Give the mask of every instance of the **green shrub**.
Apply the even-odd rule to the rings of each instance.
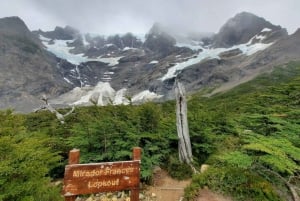
[[[182,180],[187,179],[192,177],[193,172],[190,165],[183,163],[179,161],[178,156],[171,155],[168,160],[163,167],[166,169],[171,177],[176,179],[178,180]]]
[[[48,138],[40,133],[31,133],[27,131],[23,125],[23,118],[12,113],[12,111],[7,111],[3,112],[0,112],[0,193],[0,201],[39,201],[43,200],[52,201],[62,200],[56,187],[51,186],[49,177],[47,176],[50,170],[57,165],[60,159],[57,152],[52,152],[50,147],[48,147]]]
[[[232,196],[235,200],[240,201],[250,200],[253,201],[259,200],[260,201],[282,201],[275,191],[271,183],[264,179],[258,175],[249,171],[237,168],[218,168],[210,167],[207,171],[201,174],[194,175],[191,185],[185,189],[185,196],[189,201],[195,196],[199,189],[206,186],[211,189],[215,191],[220,191],[224,194]]]

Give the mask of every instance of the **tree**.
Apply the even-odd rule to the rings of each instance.
[[[51,168],[55,167],[60,159],[57,153],[53,153],[47,145],[49,141],[45,136],[39,133],[31,133],[27,131],[23,125],[23,117],[12,114],[12,111],[6,111],[4,112],[0,112],[0,193],[1,191],[0,201],[32,201],[47,200],[52,201],[61,200],[58,190],[50,185],[50,178],[47,176]]]

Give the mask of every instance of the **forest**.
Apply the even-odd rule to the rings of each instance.
[[[193,166],[197,169],[204,163],[209,165],[208,171],[200,174],[194,173],[188,165],[180,162],[178,158],[178,140],[176,126],[175,101],[171,101],[156,103],[150,102],[139,105],[133,105],[76,107],[74,111],[66,117],[63,125],[54,114],[47,111],[25,114],[19,114],[11,110],[0,111],[0,201],[37,201],[44,200],[55,201],[62,200],[60,193],[62,187],[53,185],[53,181],[63,178],[64,167],[67,163],[68,152],[73,148],[81,149],[81,163],[129,160],[132,154],[132,147],[142,147],[142,159],[141,178],[143,183],[151,184],[152,171],[154,167],[159,166],[164,169],[173,177],[179,179],[192,178],[192,182],[185,190],[185,200],[192,200],[197,193],[199,189],[206,186],[213,190],[230,196],[239,201],[274,201],[295,200],[299,199],[300,189],[300,62],[291,62],[285,65],[276,67],[272,73],[266,73],[246,83],[240,85],[228,91],[208,97],[202,96],[212,89],[205,89],[195,94],[188,95],[187,99],[189,131],[192,145],[193,159]],[[63,113],[70,109],[59,109]]]

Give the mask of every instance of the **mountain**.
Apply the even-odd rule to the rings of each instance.
[[[59,105],[120,104],[138,103],[153,100],[166,100],[174,98],[173,87],[175,79],[179,79],[186,87],[187,92],[192,93],[205,88],[212,89],[212,94],[228,89],[253,78],[263,72],[271,71],[275,66],[286,63],[291,60],[299,60],[300,50],[300,37],[299,30],[292,35],[288,35],[285,29],[250,13],[244,12],[236,15],[227,21],[216,34],[206,33],[195,33],[188,35],[178,35],[171,33],[161,24],[155,23],[144,36],[131,33],[106,36],[91,34],[83,34],[71,27],[57,27],[52,31],[45,32],[41,30],[30,32],[22,20],[16,17],[4,18],[0,19],[0,77],[0,97],[1,103],[0,108],[14,107],[19,111],[30,111],[41,104],[40,96],[46,94],[50,99],[50,103]]]
[[[214,44],[215,47],[232,47],[230,46],[246,43],[254,36],[264,30],[268,33],[267,29],[268,30],[272,30],[271,34],[266,34],[267,38],[262,41],[267,43],[271,41],[270,39],[277,39],[287,35],[287,31],[279,26],[276,26],[267,21],[263,18],[257,16],[251,13],[246,12],[242,12],[227,21],[221,28],[219,32],[215,35]]]
[[[42,44],[39,39],[35,37],[20,18],[16,17],[9,17],[0,19],[0,101],[0,108],[14,107],[17,110],[26,111],[30,111],[39,103],[38,99],[42,94],[46,94],[50,96],[54,96],[70,90],[71,86],[63,80],[60,71],[56,68],[57,58],[44,49]]]
[[[146,36],[146,39],[144,43],[144,47],[154,52],[158,52],[162,54],[162,56],[167,56],[174,48],[175,43],[176,45],[176,40],[171,35],[167,33],[161,25],[157,23],[155,23]]]

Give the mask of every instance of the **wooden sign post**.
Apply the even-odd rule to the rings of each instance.
[[[63,194],[65,198],[65,201],[75,201],[77,195],[83,194],[87,194],[112,191],[131,190],[131,201],[139,201],[140,170],[141,148],[135,147],[133,150],[133,160],[131,161],[110,162],[104,163],[99,163],[79,164],[80,151],[76,149],[70,151],[69,156],[69,164],[65,168]]]

